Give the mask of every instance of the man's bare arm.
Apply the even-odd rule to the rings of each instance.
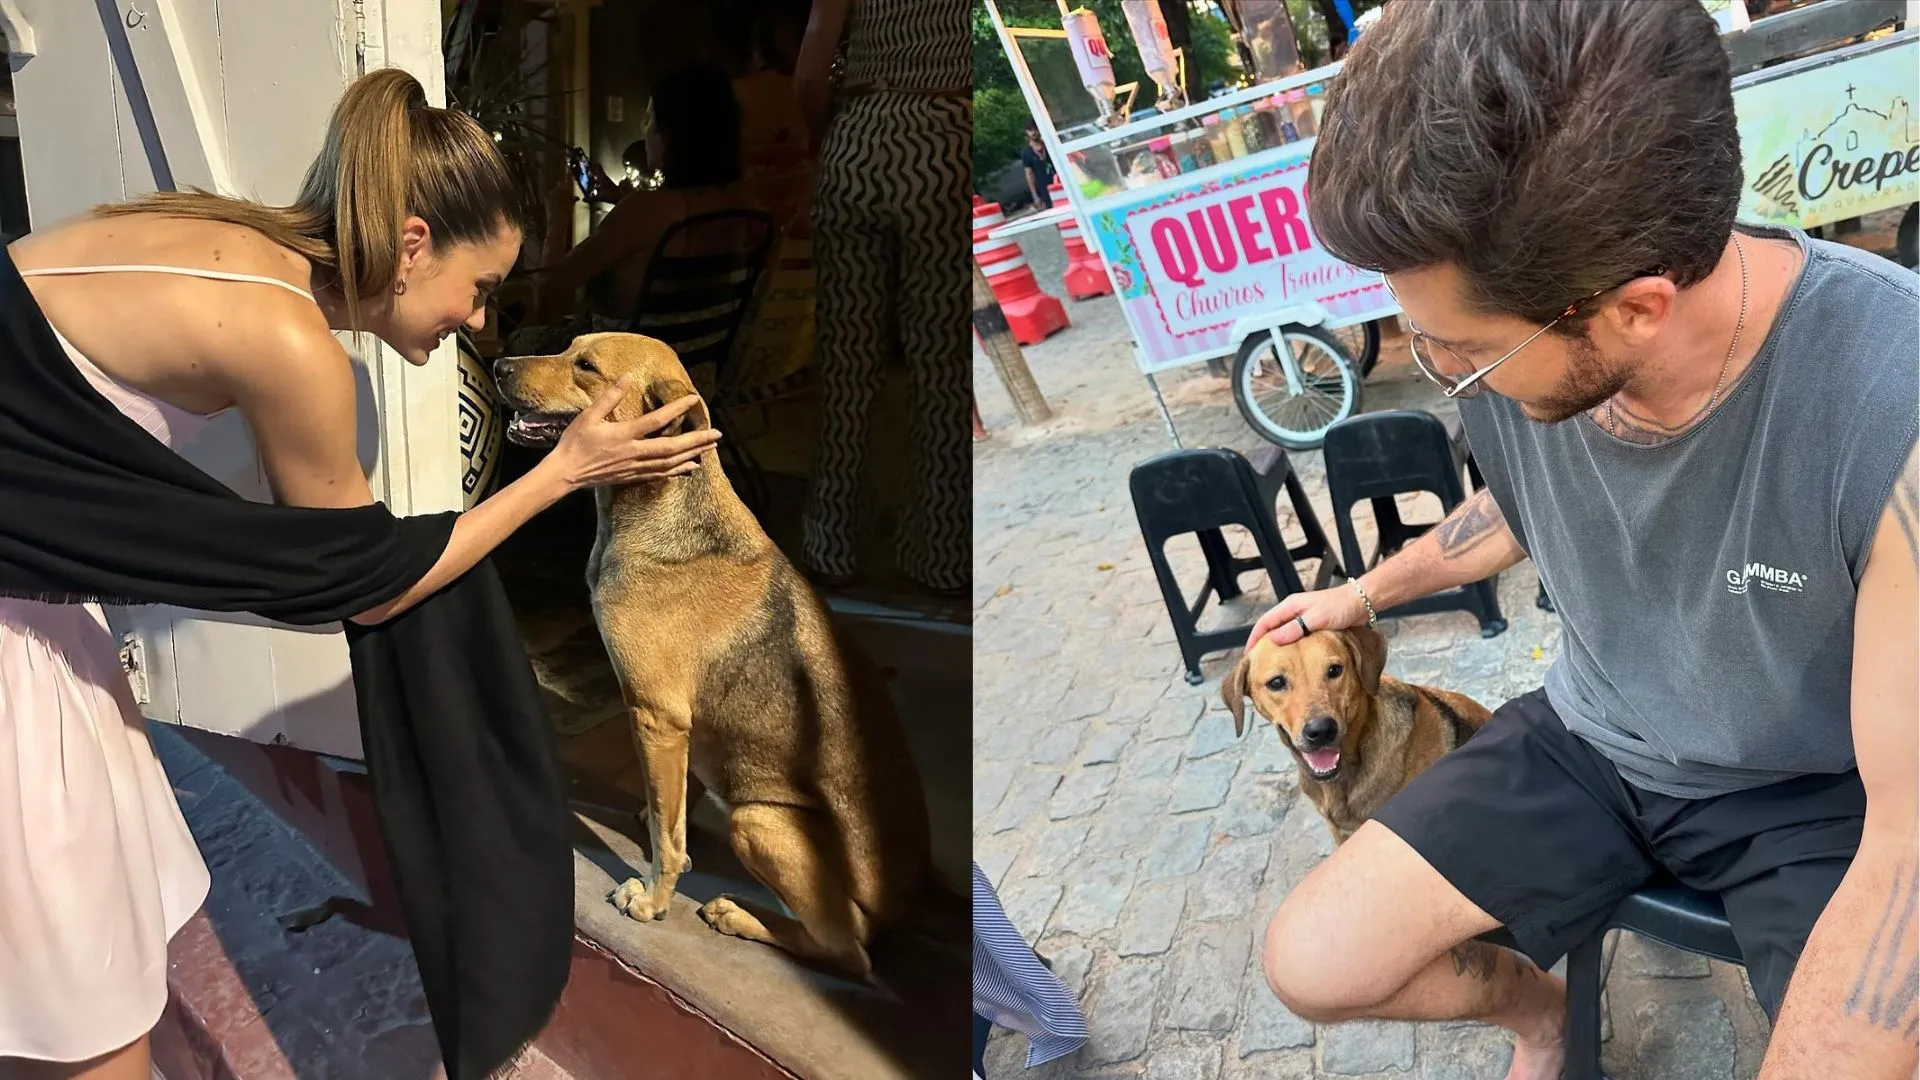
[[[1856,761],[1867,799],[1862,839],[1848,871],[1814,927],[1792,977],[1760,1074],[1763,1080],[1791,1080],[1814,1076],[1869,1080],[1909,1080],[1914,1076],[1920,1039],[1920,848],[1920,644],[1915,608],[1920,593],[1920,461],[1911,455],[1885,510],[1857,594],[1853,639],[1852,726]]]
[[[1376,612],[1425,596],[1488,578],[1526,558],[1491,493],[1483,488],[1466,499],[1435,527],[1358,579]],[[1289,644],[1302,636],[1297,620],[1302,616],[1313,630],[1365,625],[1367,609],[1354,589],[1344,583],[1329,589],[1291,594],[1259,619],[1249,637],[1249,645],[1267,635],[1277,644]]]
[[[1501,509],[1489,491],[1483,488],[1470,496],[1432,530],[1361,577],[1377,608],[1387,607],[1488,578],[1527,558],[1505,521]]]

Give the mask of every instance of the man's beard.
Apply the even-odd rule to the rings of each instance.
[[[1520,402],[1523,414],[1530,420],[1543,424],[1555,424],[1600,408],[1621,391],[1628,381],[1624,365],[1615,364],[1602,357],[1587,335],[1583,332],[1579,337],[1567,339],[1568,364],[1564,378],[1548,395],[1536,401]]]

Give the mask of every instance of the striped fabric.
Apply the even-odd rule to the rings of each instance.
[[[996,1025],[1027,1034],[1030,1041],[1027,1063],[1028,1068],[1074,1053],[1088,1040],[1087,1024],[1080,1005],[1060,979],[1045,967],[1005,914],[994,890],[976,861],[973,865],[973,1011]]]
[[[816,280],[816,354],[822,418],[803,529],[803,561],[814,571],[841,577],[860,572],[867,510],[866,459],[874,399],[892,363],[906,367],[913,453],[901,516],[894,529],[896,565],[913,581],[938,591],[964,590],[972,579],[972,447],[967,434],[972,401],[972,361],[968,327],[970,299],[971,102],[964,98],[876,92],[848,98],[838,106],[821,149],[812,208]],[[868,70],[928,87],[955,78],[964,87],[970,76],[969,0],[861,0],[851,11],[849,78]]]
[[[847,32],[846,81],[850,84],[877,84],[900,89],[927,91],[951,90],[970,91],[973,79],[971,46],[952,47],[971,40],[971,0],[862,0],[851,8]]]

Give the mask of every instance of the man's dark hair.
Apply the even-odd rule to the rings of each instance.
[[[1662,268],[1682,288],[1709,275],[1729,240],[1743,180],[1727,57],[1710,14],[1690,0],[1394,0],[1355,45],[1332,86],[1309,176],[1311,224],[1330,253],[1362,268],[1391,273],[1451,262],[1462,271],[1469,304],[1543,324],[1588,295]]]
[[[662,160],[658,162],[664,188],[723,186],[741,179],[741,138],[740,111],[730,80],[717,68],[699,66],[668,75],[653,87],[652,104],[653,128],[662,140]]]

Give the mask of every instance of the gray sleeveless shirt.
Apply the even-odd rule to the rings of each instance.
[[[1568,728],[1612,761],[1626,780],[1643,789],[1686,799],[1713,796],[1812,773],[1841,773],[1855,767],[1850,722],[1850,678],[1856,589],[1891,488],[1915,440],[1920,387],[1920,277],[1878,256],[1791,232],[1742,226],[1744,233],[1796,239],[1805,263],[1754,363],[1709,417],[1679,438],[1652,447],[1620,443],[1584,415],[1552,426],[1530,422],[1512,401],[1488,393],[1459,403],[1474,454],[1512,532],[1534,561],[1562,619],[1562,646],[1545,679],[1548,698]]]

